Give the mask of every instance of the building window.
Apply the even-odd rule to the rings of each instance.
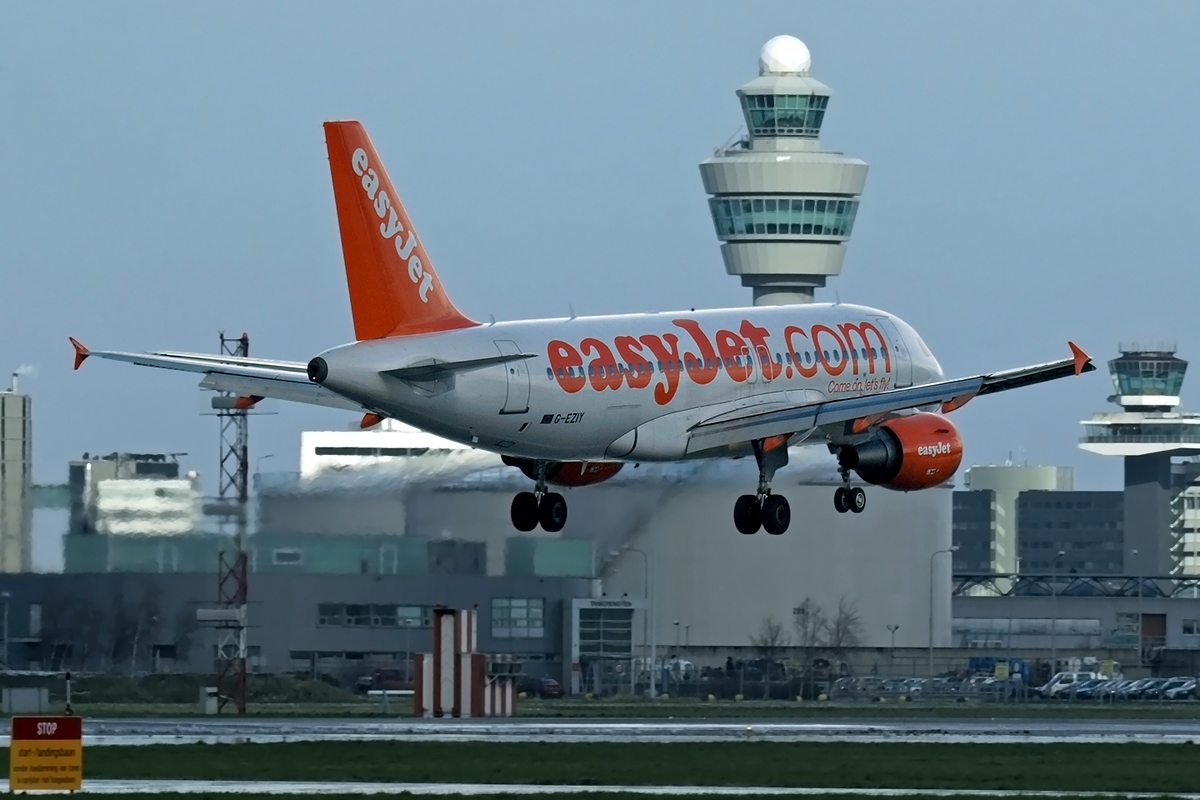
[[[301,550],[297,548],[279,548],[272,551],[272,560],[274,565],[298,565],[303,563],[303,555]]]
[[[827,237],[842,239],[850,236],[859,200],[842,197],[811,196],[807,197],[790,195],[778,197],[715,197],[710,199],[710,207],[718,236],[722,240],[745,236]]]
[[[545,601],[541,598],[493,598],[491,605],[491,632],[494,639],[528,639],[545,638],[544,620],[544,611]]]
[[[743,95],[742,102],[752,136],[763,137],[791,136],[813,138],[819,135],[829,97],[820,95]]]
[[[430,606],[405,606],[389,604],[343,604],[323,603],[318,605],[318,625],[324,627],[388,628],[403,627],[415,627],[430,628],[432,623]]]
[[[1183,620],[1182,625],[1182,633],[1185,635],[1196,635],[1200,634],[1200,621],[1196,620]]]

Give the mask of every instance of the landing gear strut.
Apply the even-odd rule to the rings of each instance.
[[[546,467],[545,462],[537,462],[537,482],[534,492],[520,492],[513,499],[511,506],[511,518],[513,525],[520,532],[530,532],[540,524],[546,532],[559,532],[564,527],[567,517],[567,505],[564,497],[560,494],[547,491],[545,476]]]
[[[850,472],[849,468],[839,463],[839,473],[844,484],[835,491],[834,500],[835,509],[840,513],[851,511],[855,513],[860,513],[865,509],[866,503],[865,492],[861,487],[850,487]]]
[[[741,495],[735,504],[734,519],[736,530],[745,535],[755,534],[761,527],[773,535],[780,535],[788,529],[790,522],[790,507],[785,497],[771,494],[770,483],[776,471],[787,463],[788,457],[786,446],[780,446],[767,451],[760,440],[752,443],[759,468],[759,483],[756,495]]]

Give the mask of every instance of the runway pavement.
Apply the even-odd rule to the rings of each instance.
[[[946,742],[1087,742],[1200,743],[1200,720],[959,719],[897,718],[788,721],[751,718],[715,721],[694,719],[552,720],[532,718],[463,720],[402,718],[393,720],[226,718],[85,719],[84,742],[88,746],[162,744],[382,740],[441,741],[583,742],[651,742],[765,740],[775,741]],[[0,743],[7,747],[7,736]]]
[[[547,795],[585,793],[617,793],[664,796],[734,796],[757,795],[786,796],[835,795],[878,797],[911,797],[915,796],[1012,798],[1025,797],[1051,798],[1078,797],[1105,798],[1161,798],[1165,796],[1200,800],[1200,794],[1166,795],[1162,793],[936,789],[820,788],[777,787],[623,786],[579,785],[413,783],[319,782],[265,782],[154,780],[84,780],[83,792],[101,794],[124,794],[167,793],[315,795],[329,794],[352,795],[410,794],[415,795]]]

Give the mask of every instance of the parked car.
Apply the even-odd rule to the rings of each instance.
[[[525,679],[518,684],[518,690],[528,695],[543,698],[560,698],[564,696],[564,690],[562,686],[557,680],[550,678],[531,678]]]
[[[1155,685],[1143,692],[1142,699],[1166,699],[1165,692],[1181,687],[1189,680],[1185,678],[1173,678]]]
[[[1166,691],[1163,693],[1168,700],[1177,700],[1194,699],[1197,694],[1197,679],[1186,679],[1182,685],[1176,687]]]
[[[1032,689],[1034,696],[1049,699],[1068,696],[1072,688],[1078,683],[1098,679],[1098,675],[1093,672],[1061,672],[1056,674],[1043,686]]]

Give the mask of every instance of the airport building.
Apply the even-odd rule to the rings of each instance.
[[[0,573],[28,572],[31,568],[31,532],[33,506],[32,485],[32,404],[30,396],[19,392],[19,373],[13,373],[9,390],[0,392]]]
[[[1101,455],[1124,458],[1124,503],[1123,507],[1124,557],[1127,570],[1144,575],[1200,575],[1200,485],[1196,484],[1200,469],[1195,463],[1178,463],[1177,459],[1200,455],[1200,414],[1179,411],[1180,394],[1188,363],[1176,356],[1173,345],[1136,343],[1120,346],[1120,355],[1108,362],[1115,393],[1108,399],[1121,407],[1120,412],[1099,412],[1083,423],[1085,432],[1079,443],[1080,449]]]
[[[869,168],[865,162],[822,147],[819,136],[833,90],[809,75],[811,56],[805,44],[792,36],[778,36],[763,46],[759,61],[759,76],[737,90],[746,124],[746,135],[730,145],[719,147],[699,166],[727,272],[752,289],[754,305],[783,305],[813,301],[815,289],[825,286],[828,277],[839,275]]]

